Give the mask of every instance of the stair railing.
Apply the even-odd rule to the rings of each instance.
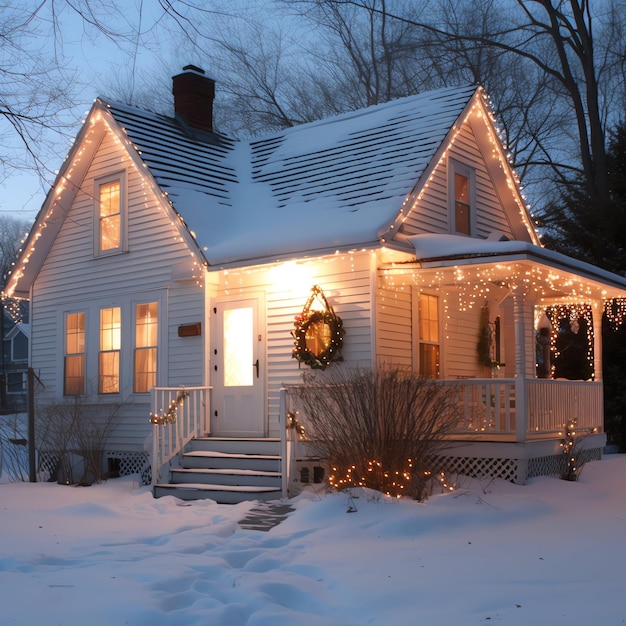
[[[293,467],[295,461],[296,449],[297,433],[291,418],[292,414],[289,404],[289,396],[287,387],[281,387],[280,392],[279,417],[279,423],[281,443],[281,468],[282,490],[282,497],[285,498],[289,497],[289,487],[291,484],[294,468]]]
[[[151,465],[153,485],[157,484],[161,479],[166,467],[171,466],[172,459],[180,454],[188,442],[195,437],[199,437],[210,431],[210,393],[211,387],[154,387],[152,391],[150,420],[153,425]]]

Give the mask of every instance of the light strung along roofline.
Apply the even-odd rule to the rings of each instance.
[[[518,208],[521,219],[532,242],[537,245],[541,245],[540,239],[533,222],[529,207],[521,190],[519,177],[513,166],[512,155],[506,153],[498,126],[497,119],[485,90],[479,85],[457,120],[448,132],[429,164],[422,174],[411,192],[405,199],[394,221],[378,235],[381,245],[399,244],[403,249],[406,239],[401,233],[401,228],[415,207],[427,193],[437,171],[445,162],[459,135],[475,113],[485,124],[491,149],[497,159],[506,179],[506,183]]]

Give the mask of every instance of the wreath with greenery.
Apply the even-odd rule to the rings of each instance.
[[[344,332],[343,323],[340,317],[336,315],[333,309],[328,303],[320,287],[314,286],[301,314],[296,317],[292,334],[294,338],[294,346],[292,357],[314,369],[325,369],[333,362],[343,360],[341,354]],[[307,335],[313,326],[323,324],[329,327],[329,341],[325,349],[316,353],[307,348]],[[324,311],[317,310],[311,311],[311,306],[317,297],[324,303]]]

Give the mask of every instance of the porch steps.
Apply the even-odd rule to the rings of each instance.
[[[282,495],[281,487],[282,483],[280,448],[280,438],[237,438],[205,437],[191,440],[180,459],[181,468],[172,468],[170,482],[154,486],[154,497],[172,495],[183,500],[211,499],[224,504],[233,504],[249,500],[273,500],[280,499]]]

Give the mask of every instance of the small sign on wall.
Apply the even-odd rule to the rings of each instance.
[[[184,337],[201,336],[201,323],[200,322],[192,324],[179,325],[178,330],[178,337]]]

